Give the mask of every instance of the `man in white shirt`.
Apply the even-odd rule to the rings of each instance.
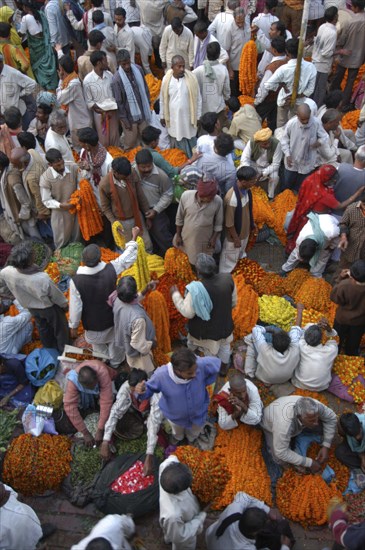
[[[284,187],[298,191],[301,184],[309,173],[314,170],[317,164],[317,149],[325,143],[329,138],[320,121],[316,118],[312,116],[310,108],[307,104],[301,104],[297,110],[297,115],[290,119],[286,125],[284,131],[281,141],[281,145],[284,156],[285,173],[284,174]],[[280,69],[272,76],[274,77]]]
[[[0,301],[0,355],[5,354],[18,354],[24,345],[31,341],[33,329],[33,325],[31,321],[31,315],[29,311],[21,306],[15,299],[14,304],[18,310],[18,314],[14,316],[4,315],[8,310],[10,306],[4,302]]]
[[[106,544],[103,547],[121,550],[132,550],[132,545],[130,544],[135,534],[135,525],[133,520],[130,515],[118,514],[109,514],[103,518],[94,526],[89,534],[79,542],[71,547],[71,550],[86,550],[95,538],[99,544]]]
[[[267,66],[271,63],[273,56],[270,50],[271,46],[271,41],[275,38],[283,38],[285,42],[292,38],[292,34],[286,28],[284,24],[280,21],[276,21],[271,24],[268,37],[259,29],[257,36],[257,40],[262,48],[265,48],[261,59],[258,65],[258,77],[261,78],[264,74]]]
[[[70,34],[65,21],[64,16],[59,3],[58,0],[49,0],[45,5],[44,12],[48,22],[50,35],[50,42],[53,47],[57,44],[61,45],[63,52],[65,55],[69,54],[70,48],[69,44],[70,42]]]
[[[277,112],[277,97],[279,92],[270,91],[265,88],[265,84],[279,67],[287,63],[285,40],[283,37],[277,37],[272,39],[270,49],[272,56],[271,62],[267,66],[264,74],[262,78],[255,98],[254,105],[257,112],[263,121],[266,119],[269,128],[274,132],[276,128]]]
[[[253,139],[248,141],[241,157],[240,166],[251,166],[261,175],[261,181],[268,181],[268,195],[270,199],[274,198],[275,189],[279,181],[279,169],[282,157],[282,152],[280,142],[272,136],[272,131],[268,128],[263,128],[254,134]]]
[[[302,389],[317,392],[325,391],[330,385],[332,378],[332,370],[334,362],[338,354],[338,345],[335,339],[337,332],[331,327],[326,319],[322,318],[317,324],[307,324],[299,341],[300,361],[295,371],[291,381],[294,386]],[[327,341],[322,345],[323,329],[326,333]],[[305,307],[301,303],[302,309]]]
[[[159,49],[163,69],[170,69],[172,66],[172,59],[175,55],[179,55],[183,57],[185,64],[191,70],[193,69],[194,61],[194,37],[192,32],[186,27],[182,23],[178,17],[174,17],[171,22],[171,24],[166,27],[163,33]]]
[[[112,87],[113,74],[108,70],[108,61],[105,52],[101,51],[95,51],[90,55],[90,60],[94,68],[93,71],[85,76],[83,83],[85,98],[88,107],[93,115],[95,127],[98,133],[100,143],[106,147],[111,146],[119,146],[119,121],[116,102],[113,98]]]
[[[278,0],[265,0],[265,4],[264,11],[260,13],[255,17],[253,18],[252,23],[252,30],[260,29],[268,39],[270,37],[269,32],[270,32],[271,24],[279,20],[277,16],[273,15],[272,11],[274,11],[278,4]]]
[[[334,216],[327,214],[316,214],[312,212],[307,215],[308,221],[300,232],[296,241],[296,246],[282,267],[282,275],[284,276],[295,268],[300,261],[305,262],[310,264],[310,271],[313,276],[318,278],[322,277],[324,271],[327,263],[334,249],[336,248],[339,241],[339,220]]]
[[[68,130],[67,117],[66,112],[60,109],[52,112],[49,118],[50,127],[47,132],[44,145],[46,152],[50,149],[58,149],[67,163],[73,163],[74,159],[71,147],[66,137],[66,134]]]
[[[328,136],[328,140],[324,141],[320,146],[317,151],[318,152],[317,161],[318,166],[328,163],[337,166],[341,162],[353,164],[353,159],[351,151],[341,145],[340,141],[344,131],[340,127],[340,123],[342,116],[340,112],[335,109],[328,109],[321,118],[321,122],[324,129]],[[353,147],[355,147],[353,143],[348,139],[347,142],[352,143]]]
[[[218,43],[218,41],[214,36],[208,29],[208,25],[204,20],[199,20],[194,26],[194,69],[202,65],[207,58],[207,49],[208,45],[214,42]],[[220,47],[220,53],[218,59],[219,63],[226,63],[228,60],[228,55],[224,48]]]
[[[95,27],[95,24],[92,18],[93,14],[96,10],[101,10],[104,16],[104,21],[105,25],[112,28],[114,24],[110,15],[107,11],[102,11],[102,7],[103,3],[102,0],[91,0],[91,8],[86,11],[84,15],[80,21],[78,21],[70,8],[70,4],[64,2],[64,8],[66,12],[66,15],[71,24],[72,28],[80,31],[85,30],[87,36]]]
[[[114,18],[115,20],[114,31],[116,38],[116,43],[117,49],[126,49],[130,54],[131,62],[134,63],[135,57],[135,52],[134,35],[132,30],[126,22],[126,11],[121,7],[117,7],[115,10],[115,14]]]
[[[243,8],[239,7],[234,10],[234,18],[229,29],[228,29],[223,43],[222,44],[229,56],[228,65],[227,63],[231,84],[231,94],[237,97],[240,95],[239,84],[239,76],[238,72],[241,55],[243,47],[250,39],[251,34],[250,27],[250,19]]]
[[[263,405],[257,387],[250,381],[245,379],[244,375],[237,371],[222,388],[220,392],[213,397],[213,402],[217,403],[218,422],[220,429],[229,430],[238,426],[240,422],[250,425],[256,425],[260,423],[262,416]]]
[[[206,49],[207,59],[203,64],[194,69],[193,73],[197,78],[202,98],[202,115],[209,112],[213,112],[218,114],[222,127],[227,119],[225,111],[225,103],[230,97],[230,83],[228,71],[225,65],[219,63],[220,51],[221,49],[219,43],[215,41],[209,44]]]
[[[16,106],[20,111],[23,116],[26,111],[26,105],[21,97],[32,94],[36,88],[36,83],[34,80],[23,74],[19,71],[5,64],[3,55],[0,53],[0,116],[4,114],[5,110],[11,107]]]
[[[229,30],[232,23],[234,21],[233,12],[239,5],[239,0],[228,0],[226,10],[217,14],[212,22],[209,27],[209,30],[216,38],[220,44],[223,44],[226,38],[227,33],[229,33]]]
[[[302,332],[296,321],[289,333],[277,327],[264,327],[257,325],[254,327],[251,334],[245,337],[245,341],[248,346],[246,354],[245,369],[245,374],[251,378],[255,377],[267,384],[282,384],[290,380],[299,362],[299,340]]]
[[[313,99],[319,108],[324,102],[327,87],[328,77],[331,70],[336,47],[337,33],[336,24],[338,20],[338,10],[334,5],[326,9],[324,16],[326,22],[320,26],[314,41],[312,55],[312,61],[317,70],[317,74]]]
[[[149,58],[152,54],[152,34],[149,28],[144,25],[130,27],[133,33],[135,50],[140,54],[141,59],[141,63],[145,74],[152,74],[151,68],[149,62]]]
[[[185,70],[185,62],[182,56],[177,55],[172,58],[171,63],[172,68],[168,70],[163,79],[161,87],[160,104],[160,116],[161,124],[167,127],[172,143],[172,147],[177,147],[182,149],[190,159],[192,155],[192,149],[196,144],[197,123],[201,115],[202,100],[197,79],[193,73]]]
[[[299,43],[299,39],[291,39],[286,42],[286,52],[289,59],[288,63],[278,68],[268,81],[264,85],[266,89],[275,91],[282,86],[278,95],[277,102],[278,107],[277,126],[279,128],[285,125],[288,120],[293,114],[294,109],[290,105],[297,59]],[[302,60],[300,78],[298,89],[298,93],[295,107],[303,103],[306,97],[310,97],[314,90],[316,79],[317,70],[312,63]]]

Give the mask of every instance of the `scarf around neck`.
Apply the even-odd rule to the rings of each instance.
[[[239,190],[237,182],[234,182],[233,188],[237,201],[237,205],[235,209],[234,218],[234,225],[237,235],[239,236],[241,232],[242,226],[242,209],[243,211],[242,202],[242,197],[248,195],[249,210],[250,222],[250,227],[251,231],[254,227],[253,212],[252,198],[252,194],[250,190]]]
[[[98,186],[100,182],[102,174],[101,173],[101,169],[106,159],[107,153],[106,148],[99,143],[97,149],[94,153],[84,150],[81,156],[81,160],[87,161],[91,166],[92,175],[93,179],[95,185]]]
[[[129,78],[123,69],[119,66],[118,72],[124,88],[133,121],[138,121],[142,119],[149,123],[151,118],[150,106],[145,89],[145,82],[143,77],[136,65],[132,63],[131,66],[131,70],[139,92],[142,104],[141,108],[138,102],[131,82]]]
[[[137,198],[136,193],[129,181],[124,181],[132,206],[133,214],[135,225],[139,227],[141,231],[141,234],[143,234],[143,230],[142,221],[140,213],[139,206]],[[124,220],[125,217],[121,201],[118,194],[114,180],[112,170],[109,173],[110,188],[112,197],[120,220]]]
[[[168,374],[169,376],[173,381],[174,382],[179,385],[185,385],[191,382],[191,380],[185,380],[180,378],[174,373],[173,368],[171,363],[169,363],[167,364]]]
[[[198,96],[199,90],[197,81],[194,75],[189,71],[185,71],[184,80],[188,89],[189,96],[190,124],[195,128],[197,128],[197,112]],[[170,111],[169,88],[170,83],[173,76],[173,71],[171,69],[166,72],[161,88],[161,98],[163,102],[164,111],[164,116],[167,128],[170,128]]]
[[[202,65],[205,59],[206,59],[206,55],[207,47],[210,41],[211,34],[209,30],[206,37],[202,42],[199,38],[197,44],[197,48],[194,61],[194,69]]]
[[[213,304],[209,295],[206,289],[203,284],[199,281],[194,281],[187,285],[186,289],[191,295],[193,303],[193,307],[195,312],[198,317],[205,321],[209,321],[211,317],[210,314],[213,308]]]
[[[203,62],[204,70],[204,74],[206,78],[208,78],[213,81],[217,79],[216,73],[215,72],[212,66],[219,65],[219,62],[217,61],[212,61],[206,60]]]

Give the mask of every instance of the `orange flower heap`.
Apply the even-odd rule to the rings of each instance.
[[[349,395],[353,397],[355,403],[361,403],[365,402],[365,388],[359,378],[359,374],[365,379],[365,361],[363,357],[359,357],[342,355],[338,355],[334,363],[333,372],[339,376],[340,380],[347,388]]]
[[[48,490],[58,490],[65,477],[69,474],[72,457],[70,451],[71,444],[68,437],[43,434],[38,437],[35,437],[29,434],[23,434],[12,441],[5,457],[3,469],[3,480],[15,490],[27,496],[30,495],[41,494]]]
[[[119,147],[113,146],[106,147],[109,154],[114,158],[112,159],[125,156],[125,154],[123,150]]]
[[[175,167],[178,167],[185,163],[188,159],[188,158],[183,151],[177,148],[172,148],[163,150],[158,149],[158,152],[163,156],[165,160]]]
[[[213,509],[219,510],[232,503],[237,492],[243,491],[258,499],[264,501],[269,507],[272,503],[272,498],[270,486],[270,479],[261,453],[262,441],[262,432],[253,427],[241,423],[238,427],[232,430],[223,430],[218,427],[218,434],[215,442],[214,451],[219,455],[223,454],[225,463],[229,468],[231,477],[227,484],[225,489],[216,500],[213,505]]]
[[[308,390],[304,390],[299,388],[298,387],[292,395],[295,395],[304,397],[308,397],[316,400],[320,402],[326,406],[328,406],[328,401],[326,397],[321,393]]]
[[[269,202],[268,197],[264,190],[259,187],[255,187],[251,189],[253,202],[253,218],[258,228],[261,229],[265,224],[273,228],[275,224],[275,219],[274,214]]]
[[[282,296],[285,294],[285,288],[284,279],[275,273],[266,273],[264,277],[253,286],[260,297],[264,294]]]
[[[149,90],[150,96],[150,102],[151,108],[152,110],[155,102],[159,97],[162,81],[157,78],[152,74],[151,73],[145,75],[145,80],[147,84]]]
[[[332,302],[330,301],[331,285],[322,278],[317,278],[311,277],[304,281],[304,282],[296,294],[295,299],[296,303],[303,303],[307,309],[314,309],[321,312],[325,315],[330,311]]]
[[[246,284],[243,275],[239,274],[234,276],[234,280],[237,292],[237,303],[232,312],[232,314],[234,325],[234,337],[236,340],[242,338],[251,332],[257,322],[259,314],[258,300],[258,296],[251,286]]]
[[[247,95],[253,97],[255,94],[255,88],[257,77],[257,56],[258,54],[256,44],[254,40],[249,40],[244,46],[242,50],[239,67],[239,87],[243,95]]]
[[[284,227],[285,220],[287,213],[291,211],[295,208],[297,200],[297,196],[290,190],[286,190],[281,193],[277,195],[271,203],[271,207],[273,211],[274,215],[274,229],[277,236],[283,245],[285,245],[287,240],[286,233]]]
[[[285,293],[294,299],[302,284],[310,277],[309,271],[305,269],[299,269],[297,268],[290,272],[286,278],[284,278]]]
[[[355,110],[347,113],[342,117],[341,121],[341,125],[343,129],[347,130],[351,130],[354,132],[356,132],[360,114],[360,110]]]
[[[80,230],[85,241],[89,241],[91,237],[100,233],[103,229],[103,224],[99,209],[93,190],[89,182],[85,179],[80,181],[79,185],[79,189],[72,193],[70,200],[70,203],[74,205],[74,208],[70,210],[70,213],[77,213]]]
[[[185,464],[191,469],[193,478],[192,489],[193,493],[204,503],[212,502],[221,495],[225,488],[231,476],[228,466],[224,459],[223,455],[210,451],[203,451],[191,446],[181,446],[176,449],[174,454],[178,457],[179,461]]]
[[[241,106],[244,106],[245,104],[254,105],[254,97],[253,97],[246,95],[241,95],[238,97]]]
[[[242,274],[245,280],[246,284],[254,285],[264,278],[266,274],[265,270],[262,268],[258,262],[245,258],[238,261],[235,268],[233,272],[234,275]]]
[[[170,329],[169,314],[167,305],[163,294],[157,290],[156,290],[149,293],[145,300],[145,304],[146,310],[154,325],[156,333],[157,348],[166,354],[171,352],[171,342],[169,334]]]
[[[167,305],[169,315],[170,327],[170,335],[171,341],[178,339],[182,335],[186,335],[186,325],[187,321],[178,311],[175,307],[170,294],[170,290],[171,286],[176,285],[181,294],[184,295],[186,283],[180,279],[176,279],[175,276],[165,272],[159,279],[159,283],[158,288],[159,292],[163,294]]]
[[[191,281],[196,280],[196,278],[193,272],[187,255],[182,251],[174,247],[172,247],[166,251],[164,263],[165,272],[169,274],[178,278],[186,283],[190,283]]]

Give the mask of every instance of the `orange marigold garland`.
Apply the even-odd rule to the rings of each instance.
[[[254,285],[254,288],[260,297],[264,294],[282,296],[285,294],[285,286],[284,279],[279,275],[275,273],[271,273],[267,272],[263,278]]]
[[[234,276],[234,280],[237,292],[237,303],[235,307],[232,311],[232,315],[234,324],[234,337],[236,340],[242,338],[251,332],[257,322],[259,314],[258,299],[258,295],[251,286],[246,284],[243,275],[239,274]]]
[[[101,261],[103,261],[107,263],[111,262],[111,261],[116,259],[120,254],[111,250],[112,249],[101,247]]]
[[[286,294],[294,299],[302,284],[311,276],[308,270],[300,268],[297,268],[290,272],[287,277],[283,279],[285,287]]]
[[[254,97],[253,97],[246,95],[240,95],[238,98],[241,106],[244,106],[245,104],[254,105]]]
[[[240,59],[239,70],[239,88],[243,95],[247,95],[253,97],[255,94],[255,88],[257,77],[257,57],[258,53],[255,41],[251,39],[243,46],[241,55]]]
[[[334,363],[333,372],[338,375],[340,380],[347,388],[348,393],[353,397],[355,403],[361,403],[365,402],[365,388],[359,378],[359,374],[365,379],[365,361],[363,357],[359,357],[342,355],[338,355]]]
[[[110,146],[106,148],[109,153],[113,158],[113,159],[116,158],[125,156],[124,150],[119,147],[114,146]]]
[[[220,455],[224,454],[224,460],[230,471],[231,477],[227,484],[225,489],[215,501],[212,508],[218,510],[223,508],[232,503],[237,492],[243,491],[258,499],[264,501],[268,506],[272,506],[271,484],[269,475],[267,471],[261,451],[263,434],[259,429],[241,423],[238,427],[232,430],[223,430],[218,427],[218,434],[215,441],[214,452]]]
[[[168,308],[170,325],[170,339],[173,341],[187,334],[186,329],[187,320],[177,311],[171,297],[170,292],[171,286],[176,285],[181,294],[184,296],[186,284],[183,280],[177,278],[172,274],[165,272],[159,279],[158,290],[163,294]]]
[[[72,193],[70,200],[70,203],[74,205],[74,208],[69,211],[72,213],[77,213],[80,228],[83,238],[87,241],[89,241],[91,237],[100,233],[103,229],[103,224],[99,209],[94,192],[90,184],[87,180],[84,179],[79,182],[79,189]]]
[[[177,248],[172,247],[167,250],[165,255],[164,264],[165,272],[178,278],[187,283],[189,283],[194,280],[196,280],[196,277],[193,272],[188,257],[184,252]]]
[[[347,113],[342,117],[341,121],[341,125],[343,129],[347,130],[351,130],[356,133],[357,128],[357,124],[359,120],[360,114],[360,110],[355,110]]]
[[[155,102],[159,97],[162,81],[157,78],[152,74],[151,73],[145,75],[145,80],[147,84],[149,90],[150,96],[150,102],[151,108],[152,110]]]
[[[67,437],[63,436],[43,434],[38,437],[35,437],[29,434],[23,434],[13,440],[10,445],[6,454],[3,467],[3,480],[15,490],[27,496],[30,495],[42,494],[48,490],[58,490],[65,477],[69,474],[72,457],[70,452],[71,442]]]
[[[185,163],[188,159],[188,158],[182,150],[177,148],[169,148],[171,149],[166,149],[164,150],[158,149],[158,152],[163,156],[165,160],[175,167],[178,167]]]
[[[321,312],[325,315],[327,314],[331,307],[330,295],[332,288],[330,284],[322,278],[309,277],[302,285],[296,294],[295,299],[296,303],[303,303],[307,309],[314,309]]]
[[[161,292],[156,290],[149,293],[145,300],[145,307],[148,314],[152,321],[156,331],[157,348],[166,354],[171,352],[171,342],[169,334],[170,329],[169,314],[165,298]]]
[[[314,399],[320,402],[326,406],[328,406],[328,399],[321,393],[308,390],[304,390],[299,388],[298,387],[292,395],[307,397]]]
[[[271,203],[271,207],[273,211],[274,215],[274,229],[277,236],[283,245],[285,245],[287,241],[287,237],[284,228],[285,219],[288,212],[292,211],[295,207],[297,202],[297,196],[290,190],[288,189],[280,193],[279,193]]]
[[[259,281],[263,279],[266,274],[265,270],[261,267],[259,263],[253,260],[249,260],[247,257],[238,261],[235,268],[233,272],[234,275],[242,274],[245,280],[246,284],[254,285],[258,283]]]
[[[56,262],[50,262],[44,270],[49,276],[56,285],[60,280],[60,273],[58,265]]]
[[[273,228],[275,224],[275,219],[273,211],[269,202],[268,197],[264,190],[259,187],[255,187],[251,189],[253,202],[253,218],[258,228],[261,229],[265,224]]]
[[[224,459],[224,455],[211,451],[203,451],[191,446],[179,446],[174,453],[178,457],[179,461],[185,464],[191,469],[193,478],[192,487],[193,492],[201,502],[206,503],[211,502],[218,498],[224,491],[228,482],[231,478],[231,474],[227,463]]]

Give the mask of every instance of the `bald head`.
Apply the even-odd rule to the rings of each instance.
[[[17,148],[12,149],[10,155],[10,161],[13,166],[18,169],[23,169],[29,164],[31,157],[29,153],[24,149],[20,147],[15,147]]]
[[[308,104],[303,103],[298,107],[297,111],[297,115],[299,120],[302,125],[307,125],[311,116],[311,110]]]

